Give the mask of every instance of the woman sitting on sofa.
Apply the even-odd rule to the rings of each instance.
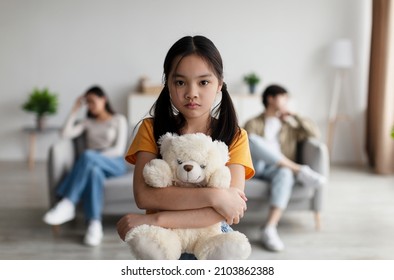
[[[75,218],[75,209],[77,204],[82,201],[86,220],[88,225],[84,240],[85,245],[95,246],[100,244],[103,237],[103,231],[101,221],[101,216],[103,204],[103,183],[105,178],[123,175],[126,171],[126,165],[124,159],[124,153],[126,148],[127,134],[127,122],[125,116],[114,112],[104,91],[99,86],[93,86],[77,99],[61,132],[61,136],[65,138],[74,138],[86,132],[87,148],[77,160],[71,171],[58,186],[56,193],[60,200],[54,207],[45,214],[43,218],[44,222],[50,225],[59,225],[69,221]],[[78,113],[86,102],[87,108],[87,117],[80,122],[76,122]]]

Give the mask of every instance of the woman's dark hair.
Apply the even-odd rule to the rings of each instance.
[[[154,116],[153,128],[156,142],[159,137],[167,132],[177,133],[180,134],[180,130],[184,126],[186,121],[182,114],[174,114],[173,107],[170,98],[168,83],[169,76],[172,70],[178,66],[174,63],[179,57],[178,64],[185,57],[194,54],[200,57],[211,67],[219,81],[223,81],[223,64],[221,56],[215,45],[207,38],[203,36],[187,36],[178,40],[169,50],[164,61],[164,71],[163,75],[164,87],[155,103],[150,110],[150,115]],[[235,110],[230,96],[228,92],[226,84],[223,82],[222,90],[222,97],[220,102],[213,110],[213,114],[209,126],[212,139],[223,141],[229,146],[235,137],[239,136],[240,130]]]
[[[268,97],[272,96],[273,97],[283,94],[287,94],[287,90],[284,88],[278,85],[271,85],[267,87],[262,94],[262,102],[265,107],[269,106],[268,105]]]
[[[101,98],[106,98],[105,109],[106,111],[112,115],[113,115],[116,113],[113,109],[111,105],[107,96],[101,87],[97,86],[91,86],[85,93],[85,97],[91,94],[95,95]],[[88,110],[87,113],[87,117],[90,118],[96,118],[97,116],[93,114]]]

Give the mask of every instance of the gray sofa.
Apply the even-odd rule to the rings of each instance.
[[[287,210],[285,211],[297,210],[312,211],[314,214],[316,229],[320,229],[320,213],[322,209],[324,186],[317,189],[307,187],[296,181],[292,193]],[[314,170],[328,178],[329,174],[329,156],[327,146],[319,140],[311,138],[299,144],[297,150],[297,162],[303,164],[307,164]],[[252,178],[246,182],[245,192],[248,199],[248,212],[260,212],[267,208],[270,190],[269,183],[256,178]]]
[[[47,166],[50,208],[54,205],[58,199],[55,192],[56,188],[60,182],[70,170],[78,156],[82,153],[85,148],[85,135],[82,135],[74,139],[61,139],[50,146],[48,155]],[[104,185],[104,202],[103,215],[122,215],[127,213],[136,212],[144,213],[135,205],[132,187],[133,173],[133,166],[128,164],[128,172],[123,176],[106,179]]]
[[[47,164],[48,172],[48,179],[50,202],[52,207],[56,201],[55,190],[60,181],[70,169],[78,156],[84,149],[84,135],[71,140],[63,139],[55,143],[50,147]],[[135,205],[132,188],[133,167],[129,164],[129,172],[123,176],[107,179],[104,186],[105,196],[103,215],[121,215],[133,212],[144,213]],[[315,139],[309,139],[298,146],[298,162],[307,164],[316,171],[327,176],[329,172],[329,162],[328,153],[326,145]],[[322,207],[323,193],[323,188],[315,190],[296,183],[294,187],[288,209],[291,210],[307,210],[315,212],[316,222],[316,227],[320,226],[319,217],[319,213]],[[269,185],[264,181],[253,178],[246,182],[245,192],[248,199],[248,211],[260,211],[267,207],[269,192]]]

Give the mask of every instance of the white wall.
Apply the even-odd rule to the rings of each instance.
[[[255,71],[264,79],[258,88],[258,93],[270,82],[280,83],[290,90],[294,109],[316,120],[324,138],[327,122],[328,108],[332,87],[333,73],[326,60],[327,46],[337,38],[348,37],[353,40],[356,53],[356,64],[351,73],[351,86],[354,102],[354,114],[357,118],[358,139],[363,137],[363,121],[366,104],[366,98],[371,8],[370,0],[279,0],[275,1],[263,0],[239,1],[235,0],[197,1],[168,0],[102,1],[1,0],[0,5],[0,95],[0,160],[22,160],[26,158],[27,138],[21,131],[22,126],[33,124],[33,116],[19,108],[33,87],[47,87],[59,93],[60,105],[58,115],[49,118],[49,124],[62,124],[75,98],[93,84],[100,84],[109,93],[115,108],[126,115],[127,94],[135,87],[140,76],[147,75],[155,82],[161,82],[163,60],[168,49],[180,36],[202,34],[213,40],[221,52],[225,63],[225,80],[234,94],[248,91],[241,78],[246,72]],[[351,136],[344,127],[337,136],[333,160],[339,162],[354,162],[356,158],[351,148]],[[37,159],[44,159],[49,145],[58,136],[50,135],[38,141]]]

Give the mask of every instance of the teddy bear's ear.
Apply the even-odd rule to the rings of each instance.
[[[218,150],[222,158],[223,162],[223,164],[227,163],[229,159],[229,154],[228,147],[225,143],[221,141],[216,140],[212,143],[214,143],[216,147],[216,150]]]
[[[160,151],[162,155],[164,151],[168,150],[168,149],[171,144],[173,140],[174,139],[178,137],[179,136],[175,133],[173,133],[167,132],[167,133],[159,137],[158,143],[160,147]]]

